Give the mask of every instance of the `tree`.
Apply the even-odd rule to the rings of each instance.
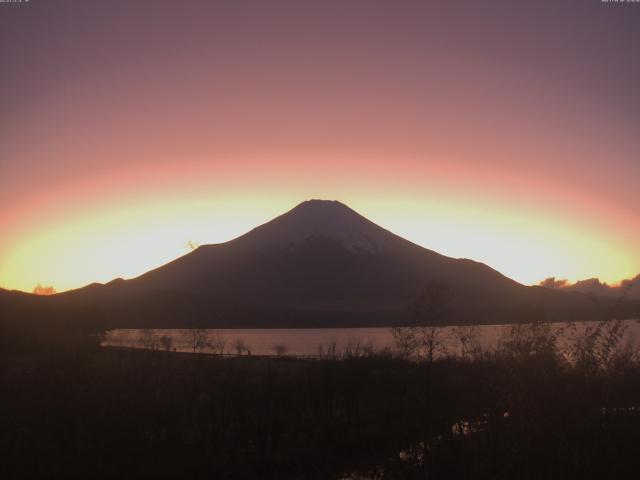
[[[393,328],[392,333],[397,344],[406,358],[415,358],[426,363],[423,373],[423,384],[419,398],[421,414],[415,419],[423,441],[417,444],[418,455],[422,458],[425,479],[427,466],[431,457],[430,444],[427,440],[433,438],[437,433],[437,426],[434,420],[439,413],[440,408],[434,408],[434,404],[438,402],[438,392],[434,392],[433,363],[437,354],[447,352],[444,347],[442,327],[447,324],[450,316],[451,293],[447,285],[442,282],[429,282],[409,309],[410,316],[408,325]]]
[[[433,361],[436,355],[446,351],[443,340],[442,327],[447,324],[451,314],[451,293],[449,287],[444,282],[430,282],[421,293],[417,299],[410,307],[410,319],[408,325],[393,328],[392,332],[396,344],[404,356],[426,360],[429,364]]]
[[[166,352],[170,351],[173,343],[173,340],[171,336],[167,335],[163,335],[160,339],[160,343],[162,347]]]
[[[280,357],[284,356],[288,350],[286,346],[282,344],[276,344],[273,348],[274,351],[277,356]]]
[[[157,336],[154,330],[150,329],[144,329],[140,334],[138,339],[138,343],[145,349],[154,351],[157,350],[158,345],[158,341]]]
[[[247,346],[244,340],[240,338],[239,338],[235,340],[234,344],[234,348],[236,351],[237,355],[241,355],[245,351],[249,351]]]
[[[37,295],[53,295],[57,293],[54,287],[52,286],[43,286],[39,284],[33,289],[33,293]]]
[[[220,355],[224,354],[224,349],[226,345],[226,340],[220,332],[216,331],[209,335],[207,342],[207,346],[210,351],[215,354]]]
[[[480,340],[480,333],[477,325],[468,325],[456,327],[452,330],[453,337],[460,343],[460,356],[464,359],[477,359],[483,354],[483,349]]]
[[[366,341],[360,338],[348,338],[344,351],[344,358],[354,358],[366,356],[371,356],[374,352],[374,348],[372,340]]]
[[[198,352],[202,352],[206,348],[208,344],[208,333],[206,329],[197,328],[187,330],[187,337],[191,348],[194,354]]]

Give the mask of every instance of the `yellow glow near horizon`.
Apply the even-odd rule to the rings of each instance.
[[[568,224],[559,218],[542,218],[517,214],[495,206],[489,210],[481,205],[468,205],[450,204],[425,206],[419,203],[403,205],[404,216],[397,216],[390,213],[377,216],[384,220],[386,227],[398,234],[422,246],[454,258],[467,258],[487,264],[507,276],[524,284],[533,285],[550,276],[567,279],[572,282],[596,276],[610,284],[615,284],[623,279],[635,276],[640,270],[640,266],[631,264],[632,250],[605,232],[590,231],[575,225]],[[397,210],[391,206],[388,210]]]
[[[150,202],[125,209],[121,208],[68,219],[58,227],[36,230],[0,260],[0,286],[30,292],[37,283],[52,285],[59,291],[80,287],[93,282],[107,282],[118,277],[131,278],[158,267],[190,251],[189,241],[197,244],[218,243],[230,240],[290,209],[305,198],[284,194],[280,197],[224,198],[198,196],[180,201]],[[448,256],[468,258],[485,263],[521,283],[532,284],[553,275],[574,281],[595,276],[611,283],[636,275],[640,266],[631,264],[632,253],[621,243],[604,234],[551,217],[534,217],[532,213],[521,214],[493,205],[453,202],[426,197],[421,199],[395,197],[395,201],[377,199],[373,196],[363,195],[339,199],[376,223],[413,242]]]
[[[164,204],[155,203],[113,212],[107,212],[86,218],[75,218],[58,227],[43,230],[18,245],[7,258],[3,259],[0,268],[0,285],[30,292],[35,285],[34,281],[53,286],[59,291],[77,288],[93,282],[107,282],[118,277],[131,278],[169,262],[191,250],[190,242],[197,244],[223,242],[244,233],[254,225],[267,221],[272,213],[271,209],[256,205],[250,209],[242,202],[232,204],[218,201],[204,203],[193,201],[185,201],[176,203]]]

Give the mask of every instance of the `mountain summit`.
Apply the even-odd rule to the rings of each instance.
[[[318,327],[391,325],[408,321],[408,308],[431,282],[445,282],[453,296],[451,323],[494,323],[519,321],[523,309],[546,309],[549,320],[584,320],[595,316],[593,301],[583,294],[523,286],[485,265],[471,260],[450,258],[412,243],[376,225],[338,201],[310,200],[233,240],[221,244],[203,245],[186,255],[136,278],[82,289],[61,295],[68,301],[99,306],[114,327],[174,327],[197,326],[220,327]]]
[[[300,204],[288,212],[265,224],[254,229],[244,236],[243,241],[250,241],[263,246],[295,247],[309,240],[322,238],[332,240],[349,251],[354,252],[360,251],[373,253],[384,249],[397,241],[398,237],[370,221],[342,203],[334,200],[309,200]]]

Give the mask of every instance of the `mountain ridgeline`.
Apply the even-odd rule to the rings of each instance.
[[[74,306],[87,305],[99,310],[104,321],[111,327],[306,327],[385,326],[409,322],[409,306],[431,282],[446,283],[451,293],[450,324],[519,322],[530,320],[533,315],[549,320],[577,320],[600,319],[612,310],[614,300],[570,292],[521,285],[483,264],[466,259],[453,259],[416,245],[376,225],[340,202],[334,201],[311,200],[229,242],[202,246],[178,259],[131,280],[118,279],[107,284],[93,284],[80,289],[52,296],[48,301]],[[637,304],[623,303],[616,312],[621,316],[638,314]]]

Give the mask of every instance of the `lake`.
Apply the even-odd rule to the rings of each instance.
[[[108,331],[102,345],[136,348],[147,348],[185,352],[194,352],[194,343],[202,342],[196,348],[196,352],[234,354],[271,355],[282,354],[299,357],[319,357],[327,354],[341,356],[348,352],[356,355],[367,351],[396,350],[396,345],[390,328],[327,328],[325,329],[205,329],[196,335],[194,331],[185,329],[121,329]],[[483,325],[471,327],[443,327],[437,330],[437,336],[443,347],[440,351],[440,355],[459,355],[462,350],[462,337],[469,337],[478,345],[487,350],[495,349],[501,339],[511,331],[512,325]],[[586,328],[593,328],[597,322],[581,322],[571,328],[571,324],[556,323],[549,325],[553,332],[557,331],[560,345],[570,342]],[[623,343],[633,348],[638,348],[640,336],[640,320],[627,320],[622,322],[625,329]]]

